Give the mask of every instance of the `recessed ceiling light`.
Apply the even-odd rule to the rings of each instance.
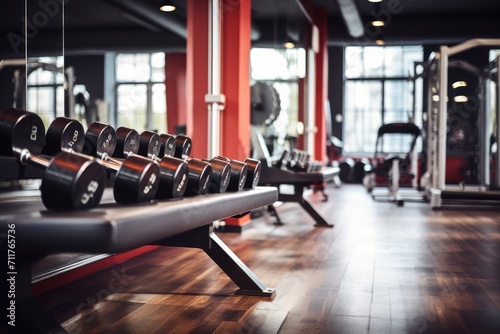
[[[382,39],[377,39],[375,42],[376,45],[385,45],[385,41]]]
[[[452,86],[453,89],[456,89],[460,87],[466,87],[467,85],[468,84],[464,81],[457,81],[453,83]]]
[[[382,2],[382,0],[367,0],[370,2],[377,3],[378,2]]]
[[[463,103],[468,102],[468,97],[464,95],[459,95],[454,97],[454,101],[458,103]]]
[[[381,27],[385,25],[384,21],[380,20],[375,20],[371,22],[372,26],[379,27]]]
[[[295,44],[293,42],[289,41],[288,42],[284,42],[286,43],[284,44],[285,48],[290,49],[295,48]]]
[[[160,6],[160,10],[166,12],[171,12],[175,10],[176,10],[176,6],[169,2],[165,2]]]

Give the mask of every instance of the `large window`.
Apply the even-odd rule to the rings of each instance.
[[[423,61],[423,52],[421,46],[370,47],[353,46],[345,48],[345,60],[344,85],[345,89],[344,102],[344,150],[349,153],[368,153],[374,151],[378,128],[383,124],[395,122],[407,122],[411,120],[421,127],[422,107],[422,80],[413,81],[408,79],[414,74],[414,63]],[[406,143],[400,141],[394,141],[392,151],[406,151],[403,147],[397,147]]]
[[[166,118],[166,104],[165,75],[165,57],[164,53],[142,53],[140,54],[117,54],[116,59],[116,95],[117,125],[133,128],[140,132],[146,129],[153,130],[166,134],[167,125]]]
[[[30,60],[28,68],[27,86],[26,109],[30,111],[38,113],[47,126],[55,117],[64,115],[64,90],[63,86],[65,78],[62,72],[63,64],[63,57],[42,57]]]

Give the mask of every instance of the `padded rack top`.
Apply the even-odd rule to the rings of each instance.
[[[99,206],[89,211],[73,212],[54,212],[45,210],[39,197],[33,195],[23,196],[22,191],[3,200],[0,196],[0,238],[6,238],[9,224],[15,224],[16,254],[23,254],[30,257],[44,256],[52,253],[69,252],[94,253],[119,253],[141,246],[151,244],[166,238],[210,223],[214,221],[241,214],[274,203],[278,198],[277,188],[272,187],[257,187],[256,189],[205,195],[130,205],[121,205],[113,202],[112,189],[107,188]]]

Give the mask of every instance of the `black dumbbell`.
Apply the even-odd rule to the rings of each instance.
[[[193,159],[189,157],[191,150],[192,142],[190,137],[183,135],[177,135],[175,138],[175,150],[174,157],[186,161],[188,168],[188,174],[187,183],[184,195],[188,196],[197,195],[201,195],[209,192],[212,179],[212,169],[210,164],[199,159]],[[141,134],[139,153],[141,155],[155,158],[161,151],[161,136],[151,131],[146,131]],[[170,159],[171,163],[174,160]],[[158,140],[160,143],[158,146]]]
[[[159,157],[172,156],[174,156],[176,148],[175,136],[168,134],[160,134],[160,141],[161,141]],[[188,156],[190,153],[189,151]]]
[[[83,152],[98,157],[101,164],[110,171],[115,173],[115,177],[113,187],[114,198],[117,203],[128,204],[133,203],[146,202],[152,200],[155,196],[159,187],[160,171],[158,164],[151,160],[141,156],[133,154],[127,156],[124,160],[120,161],[111,158],[116,148],[116,132],[112,127],[103,123],[93,122],[88,128],[85,134],[85,142]]]
[[[174,156],[178,158],[185,159],[189,157],[191,152],[192,146],[192,142],[191,138],[185,135],[176,135],[175,138],[175,151]]]
[[[29,163],[39,166],[45,167],[45,171],[40,189],[42,201],[45,207],[51,210],[83,210],[95,207],[99,204],[105,187],[105,172],[102,166],[92,159],[76,154],[61,151],[50,160],[38,155],[43,149],[46,137],[44,123],[38,115],[24,110],[9,108],[0,112],[0,155],[15,155],[21,164]]]
[[[120,158],[125,158],[132,154],[138,153],[139,149],[140,140],[138,132],[132,129],[125,127],[119,127],[115,130],[116,140],[116,144],[115,149],[113,153],[113,157]]]
[[[187,188],[185,194],[186,196],[195,195],[200,195],[208,193],[209,191],[212,180],[212,169],[211,165],[207,162],[199,159],[186,157],[185,160],[187,162],[189,171],[188,176],[188,181]]]
[[[210,160],[206,159],[201,159],[211,165],[212,171],[212,179],[209,188],[208,192],[213,193],[224,193],[227,189],[229,185],[230,181],[231,173],[231,166],[229,162],[219,159],[214,158]]]
[[[244,162],[238,160],[232,159],[222,156],[217,156],[215,158],[228,162],[231,166],[231,174],[230,181],[228,186],[227,191],[238,191],[243,189],[245,185],[247,176],[247,172],[248,168]]]
[[[130,128],[122,127],[117,129],[117,142],[121,141],[126,143],[128,139],[132,138],[137,139],[137,152],[157,162],[160,168],[160,184],[157,192],[155,198],[160,199],[175,198],[183,196],[187,187],[188,169],[188,165],[184,160],[169,156],[166,156],[160,159],[155,155],[158,153],[158,147],[155,143],[155,140],[162,137],[153,132],[145,131],[139,135],[137,131]],[[115,156],[120,155],[128,155],[127,152],[116,152],[119,148],[117,144],[115,151]]]
[[[278,160],[274,163],[274,167],[281,169],[286,166],[286,165],[288,161],[289,155],[287,150],[284,150],[282,154]]]
[[[246,158],[244,162],[247,166],[247,174],[246,181],[244,187],[244,189],[254,189],[257,185],[259,181],[261,173],[261,162],[258,160],[253,159],[249,158]]]

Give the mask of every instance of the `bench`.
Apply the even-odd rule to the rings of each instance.
[[[273,297],[275,293],[274,289],[267,288],[217,236],[214,232],[212,222],[226,218],[247,213],[254,209],[274,203],[278,198],[278,191],[272,187],[257,187],[256,189],[220,194],[213,194],[125,206],[114,203],[110,188],[106,190],[100,205],[94,209],[82,212],[53,212],[45,210],[38,196],[4,196],[5,200],[0,200],[0,242],[3,256],[6,257],[8,241],[15,240],[15,246],[10,269],[5,274],[15,278],[15,298],[8,299],[7,290],[2,290],[5,307],[14,299],[16,325],[27,325],[26,333],[48,332],[65,333],[64,329],[37,302],[31,292],[32,266],[40,260],[51,254],[73,252],[95,254],[117,254],[147,245],[191,247],[202,249],[233,281],[239,288],[235,294],[253,295]],[[15,231],[15,239],[8,237],[10,229]],[[6,330],[14,331],[20,328],[13,328],[5,323]],[[10,321],[4,316],[4,322]]]

